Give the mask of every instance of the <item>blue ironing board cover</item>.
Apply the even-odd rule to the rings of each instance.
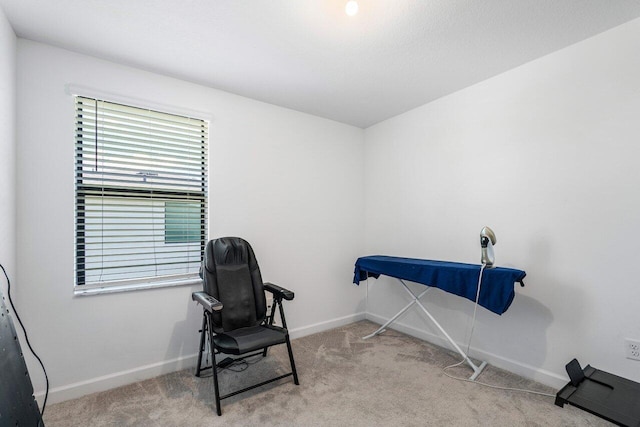
[[[365,280],[369,277],[378,278],[381,274],[392,277],[439,288],[445,291],[468,299],[475,302],[479,275],[481,266],[472,264],[375,255],[358,258],[355,264],[353,283],[359,285],[360,280]],[[514,284],[523,280],[526,275],[524,271],[508,268],[496,267],[494,268],[485,268],[479,298],[479,305],[495,313],[500,315],[508,309],[515,297]]]

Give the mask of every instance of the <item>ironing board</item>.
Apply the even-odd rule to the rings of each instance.
[[[410,295],[411,301],[376,331],[364,338],[370,338],[381,333],[411,307],[416,304],[429,318],[452,345],[474,372],[469,379],[474,381],[488,363],[484,361],[478,366],[472,361],[447,333],[444,329],[424,306],[420,300],[433,286],[445,291],[468,299],[475,302],[481,266],[479,265],[452,262],[376,255],[357,258],[355,265],[353,283],[359,285],[360,281],[365,280],[369,277],[377,278],[382,274],[396,279]],[[498,267],[484,269],[478,301],[479,305],[499,315],[503,314],[510,306],[515,296],[514,283],[519,282],[524,287],[523,279],[527,275],[524,271],[507,268]],[[416,296],[406,284],[405,280],[424,285],[428,287]]]

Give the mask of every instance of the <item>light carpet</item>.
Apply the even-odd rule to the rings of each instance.
[[[196,378],[191,370],[181,371],[47,407],[44,420],[47,427],[68,426],[349,426],[604,426],[610,424],[592,415],[569,406],[562,408],[554,406],[554,398],[511,391],[497,390],[449,378],[443,374],[442,368],[457,362],[460,357],[455,353],[393,330],[367,340],[361,338],[377,328],[374,323],[362,321],[339,328],[293,340],[292,344],[300,381],[300,386],[294,385],[291,377],[222,401],[222,417],[216,416],[211,376]],[[242,373],[224,370],[219,374],[222,394],[285,372],[289,367],[285,345],[271,349],[267,358],[255,357]],[[553,394],[556,390],[488,365],[479,377],[481,381],[502,386],[530,389]],[[447,371],[461,377],[469,377],[471,370],[463,365]],[[236,365],[231,369],[241,369],[244,365]]]

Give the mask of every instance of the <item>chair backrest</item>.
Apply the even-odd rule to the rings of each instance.
[[[241,238],[235,237],[225,237],[209,241],[205,248],[203,267],[203,275],[204,291],[223,303],[223,310],[213,313],[214,331],[219,333],[245,327],[256,326],[264,320],[266,315],[266,302],[260,270],[252,248],[248,242]]]

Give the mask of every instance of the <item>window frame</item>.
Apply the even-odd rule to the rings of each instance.
[[[86,248],[81,247],[85,242],[85,209],[79,210],[79,205],[85,202],[88,193],[93,192],[97,194],[102,193],[102,198],[106,192],[111,197],[140,197],[149,196],[150,201],[162,201],[162,197],[166,196],[170,199],[174,197],[177,202],[196,203],[200,204],[200,256],[201,258],[207,241],[208,221],[208,200],[209,162],[208,151],[209,139],[208,132],[210,121],[205,117],[209,116],[202,113],[195,115],[191,112],[184,114],[184,110],[166,106],[141,106],[141,104],[151,105],[154,103],[143,103],[123,97],[114,97],[95,95],[90,91],[81,93],[72,85],[67,85],[66,90],[72,97],[74,108],[78,97],[122,105],[131,108],[196,119],[204,123],[200,156],[202,177],[200,191],[180,191],[168,189],[161,190],[146,188],[133,189],[129,188],[120,188],[116,185],[100,185],[92,184],[84,185],[85,170],[75,148],[74,173],[76,181],[74,193],[74,213],[76,217],[74,245],[74,295],[87,295],[196,284],[200,284],[201,280],[197,272],[171,275],[159,275],[119,280],[111,280],[100,283],[86,283],[86,276],[84,256]],[[74,134],[76,138],[83,128],[78,126],[78,113],[74,110]],[[163,235],[167,231],[165,227]]]

